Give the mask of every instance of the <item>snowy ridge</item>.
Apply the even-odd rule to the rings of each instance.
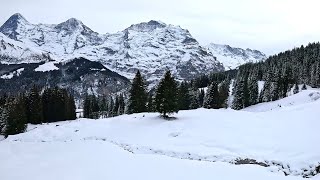
[[[228,45],[222,45],[210,43],[207,47],[210,52],[216,57],[218,61],[222,63],[226,70],[234,69],[243,64],[251,62],[258,62],[267,59],[266,55],[263,53],[257,50],[245,49],[231,47]]]

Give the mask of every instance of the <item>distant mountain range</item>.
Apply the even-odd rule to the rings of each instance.
[[[85,25],[79,20],[72,18],[62,23],[56,25],[44,24],[33,24],[29,22],[20,14],[13,14],[0,28],[0,62],[5,63],[25,63],[46,61],[53,60],[59,62],[67,62],[76,58],[82,57],[92,61],[97,61],[109,69],[130,79],[134,76],[135,72],[140,69],[150,83],[155,84],[162,76],[164,72],[168,69],[180,80],[188,80],[200,74],[231,69],[247,62],[251,62],[260,61],[266,59],[266,55],[259,51],[255,50],[237,48],[233,48],[227,45],[222,45],[210,44],[207,46],[203,46],[190,34],[188,30],[183,29],[179,26],[170,25],[157,21],[150,21],[132,25],[122,31],[112,34],[98,34]]]

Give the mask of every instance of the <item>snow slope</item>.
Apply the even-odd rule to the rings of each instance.
[[[296,103],[289,107],[284,107],[276,111],[254,112],[261,109],[252,107],[251,112],[226,109],[213,110],[201,109],[186,111],[182,111],[175,115],[176,120],[166,121],[160,118],[157,113],[145,113],[121,116],[113,118],[96,120],[82,119],[74,121],[40,125],[28,127],[28,132],[12,136],[0,142],[0,159],[6,165],[1,167],[0,178],[5,180],[26,179],[94,179],[151,179],[247,179],[300,179],[304,176],[309,176],[313,179],[319,179],[319,176],[312,176],[320,162],[319,145],[318,141],[320,122],[318,118],[320,114],[320,100],[316,99],[307,103],[300,102],[300,95],[307,99],[308,93],[317,92],[317,90],[309,90],[285,99],[296,99]],[[247,164],[245,160],[254,160],[261,165],[233,165],[236,164]],[[12,169],[21,173],[10,173]],[[33,171],[36,164],[38,171]]]
[[[293,106],[293,108],[297,106],[303,106],[312,102],[316,101],[320,99],[320,90],[318,89],[314,89],[310,87],[309,86],[307,90],[303,90],[299,93],[298,94],[294,94],[290,92],[288,97],[276,101],[270,102],[260,103],[256,105],[245,108],[243,111],[256,112],[276,111],[284,108]],[[300,90],[302,86],[303,85],[300,85]]]

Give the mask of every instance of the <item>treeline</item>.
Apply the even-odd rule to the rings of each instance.
[[[125,112],[125,104],[124,95],[121,93],[120,95],[116,95],[114,99],[111,95],[108,99],[107,97],[103,97],[99,98],[94,95],[90,95],[86,94],[83,103],[83,116],[86,118],[98,119],[99,118],[113,117],[124,114]]]
[[[306,85],[310,85],[311,87],[320,88],[320,43],[311,43],[305,47],[304,46],[288,51],[286,51],[270,57],[263,62],[255,63],[249,63],[241,66],[236,70],[234,70],[206,75],[201,76],[191,81],[190,83],[197,88],[205,87],[209,86],[212,82],[219,83],[233,79],[234,81],[232,94],[234,95],[233,101],[231,107],[234,109],[241,109],[258,103],[265,102],[274,101],[288,96],[289,91],[293,88],[295,94],[301,90],[306,89]],[[259,92],[258,81],[263,81],[264,83],[261,92]],[[303,88],[299,89],[298,84],[303,84]]]
[[[42,92],[38,87],[34,86],[29,92],[28,92],[17,95],[16,96],[4,95],[0,98],[0,133],[5,136],[17,134],[25,131],[28,123],[35,124],[48,123],[66,120],[71,120],[76,119],[76,109],[74,100],[73,96],[68,93],[67,90],[58,88],[47,88]]]
[[[167,71],[155,89],[148,92],[146,82],[141,74],[138,70],[132,82],[126,102],[123,94],[117,95],[114,101],[112,97],[108,98],[104,97],[97,97],[93,95],[86,95],[83,103],[84,105],[84,118],[90,118],[113,117],[119,115],[146,112],[159,112],[162,116],[166,118],[171,114],[179,111],[180,110],[185,110],[196,109],[201,107],[218,109],[219,108],[226,108],[229,94],[229,89],[230,81],[224,80],[221,82],[217,81],[213,81],[207,89],[206,94],[204,88],[198,88],[196,84],[188,82],[182,82],[180,83],[175,80],[170,71]]]

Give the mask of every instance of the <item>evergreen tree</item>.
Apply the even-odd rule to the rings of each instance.
[[[119,98],[120,97],[116,96],[115,101],[115,103],[113,107],[113,117],[120,115],[118,114],[120,105],[119,102]]]
[[[67,95],[67,100],[65,101],[68,101],[64,104],[66,104],[66,119],[69,120],[75,120],[77,118],[76,115],[76,107],[74,97],[71,95]]]
[[[34,86],[33,86],[29,93],[27,94],[26,99],[26,111],[28,122],[32,124],[39,124],[43,122],[43,116],[42,103],[40,91],[38,87]]]
[[[191,101],[189,109],[196,109],[200,107],[200,94],[199,96],[200,92],[197,90],[192,90],[190,91]]]
[[[302,89],[303,90],[307,90],[306,84],[303,84]]]
[[[163,117],[168,117],[168,114],[175,113],[173,112],[177,113],[179,111],[178,98],[178,92],[177,84],[173,77],[171,76],[171,72],[167,71],[165,74],[163,79],[161,79],[156,91],[155,101],[156,109],[159,113],[161,113]]]
[[[2,104],[2,106],[0,108],[0,135],[5,135],[5,131],[7,122],[9,115],[8,116],[8,111],[4,104]]]
[[[198,92],[199,106],[202,107],[203,107],[204,98],[205,94],[204,89],[201,89],[199,93]]]
[[[99,115],[99,111],[100,109],[98,101],[95,95],[86,95],[84,101],[84,108],[83,106],[84,116],[86,118],[91,118],[96,119],[100,117],[98,117]]]
[[[18,96],[11,101],[7,103],[8,117],[7,115],[8,118],[6,122],[6,126],[4,130],[4,133],[6,137],[9,135],[13,135],[24,132],[27,126],[27,118],[26,114],[25,99],[24,100],[23,96]]]
[[[128,109],[127,111],[129,114],[136,113],[146,112],[147,110],[146,104],[147,102],[147,96],[145,80],[142,77],[139,71],[138,70],[133,81],[131,85],[131,88],[129,92]]]
[[[109,103],[108,107],[109,107],[108,117],[113,117],[114,113],[113,111],[114,109],[114,101],[112,97],[110,97]]]
[[[205,94],[203,107],[209,109],[213,109],[211,108],[215,109],[219,108],[219,96],[218,87],[217,83],[214,82],[208,87],[207,92],[206,94]]]
[[[229,91],[229,87],[230,83],[228,80],[226,80],[222,82],[219,87],[219,100],[218,104],[219,103],[218,107],[221,108],[227,108],[228,104]]]
[[[258,82],[255,75],[253,75],[249,80],[248,84],[249,96],[249,105],[255,105],[257,103],[259,94],[258,83]]]
[[[182,82],[179,87],[178,90],[178,98],[179,110],[188,110],[190,108],[191,98],[192,98],[190,94],[188,86],[186,82]]]
[[[294,85],[293,94],[295,94],[299,93],[299,87],[297,83]]]
[[[235,88],[234,89],[234,98],[232,104],[232,108],[236,110],[239,110],[244,108],[245,107],[244,104],[244,91],[245,87],[244,87],[245,85],[244,80],[243,78],[240,82],[239,80]]]
[[[154,105],[154,101],[153,97],[151,93],[149,93],[148,98],[147,108],[148,112],[154,112],[155,110]]]
[[[118,115],[120,115],[124,114],[125,108],[125,103],[124,99],[123,94],[120,94],[119,97],[119,104]]]

